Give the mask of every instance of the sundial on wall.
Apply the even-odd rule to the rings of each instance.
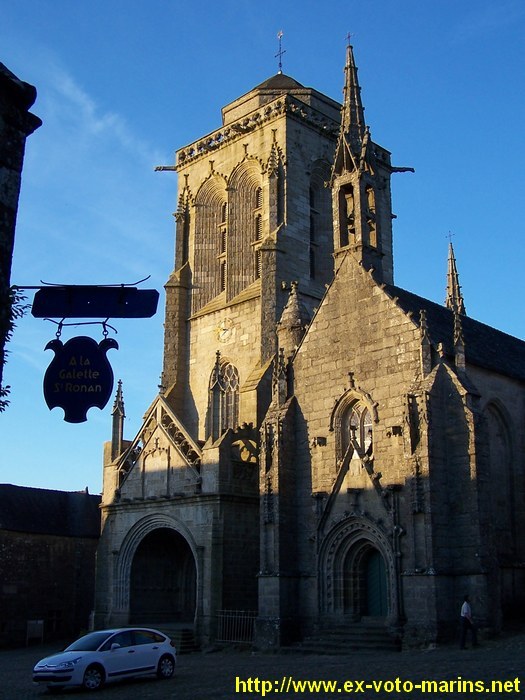
[[[228,342],[231,338],[233,334],[234,324],[231,318],[224,318],[219,324],[216,329],[217,337],[220,342]]]

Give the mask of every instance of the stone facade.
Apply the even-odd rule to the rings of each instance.
[[[518,534],[524,520],[523,451],[525,344],[466,316],[452,247],[449,254],[448,303],[443,307],[394,286],[390,175],[407,169],[392,166],[389,152],[373,142],[364,117],[352,48],[347,49],[343,109],[327,97],[279,73],[223,109],[223,128],[178,151],[175,169],[179,175],[175,268],[167,284],[163,383],[134,441],[122,440],[123,403],[120,386],[114,409],[113,441],[105,449],[102,537],[98,551],[97,624],[149,621],[193,624],[201,642],[215,639],[220,610],[256,611],[255,644],[265,649],[287,644],[323,628],[373,622],[408,644],[433,643],[454,633],[463,595],[469,591],[480,624],[498,630],[508,612],[523,604],[525,550]]]
[[[9,337],[12,326],[11,307],[13,299],[10,288],[11,268],[15,235],[15,228],[26,139],[42,123],[40,119],[28,111],[36,99],[36,91],[34,87],[20,80],[0,62],[0,389],[2,384],[3,368],[5,359],[4,346]]]

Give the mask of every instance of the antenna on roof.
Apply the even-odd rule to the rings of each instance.
[[[277,34],[277,37],[279,41],[279,50],[276,55],[274,56],[279,58],[278,69],[279,67],[278,73],[282,75],[282,55],[287,51],[282,49],[282,43],[283,31],[279,30]]]

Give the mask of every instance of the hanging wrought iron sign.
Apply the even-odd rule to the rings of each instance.
[[[49,285],[43,282],[44,286],[18,286],[17,289],[37,289],[32,308],[32,315],[56,323],[58,327],[56,338],[48,343],[45,349],[53,350],[55,355],[45,373],[43,387],[45,400],[49,408],[61,407],[64,411],[64,421],[74,423],[86,422],[88,410],[93,407],[104,408],[109,401],[113,388],[113,372],[106,354],[109,349],[118,349],[118,343],[113,339],[108,338],[108,326],[116,333],[116,329],[107,323],[110,318],[149,318],[156,313],[159,295],[155,289],[143,290],[129,284],[109,285]],[[59,339],[64,325],[91,325],[102,325],[104,338],[99,342],[87,336],[77,336],[64,343]],[[65,318],[105,318],[104,321],[65,323]],[[62,319],[54,322],[53,317]]]
[[[118,343],[113,339],[105,338],[99,343],[87,336],[78,336],[69,340],[64,344],[57,338],[49,342],[45,349],[53,349],[55,355],[44,375],[44,398],[49,408],[61,407],[64,411],[64,421],[74,423],[80,423],[87,420],[87,411],[93,407],[104,408],[109,400],[112,393],[114,378],[112,369],[106,355],[108,349],[118,349]]]
[[[38,288],[33,301],[31,312],[34,317],[44,318],[149,318],[156,313],[159,296],[158,290],[138,289],[133,286],[122,285],[111,286],[73,285],[66,286],[52,285]]]

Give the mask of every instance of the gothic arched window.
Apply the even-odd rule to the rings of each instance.
[[[264,232],[262,212],[263,194],[261,183],[261,173],[260,164],[253,159],[242,163],[231,175],[229,180],[230,212],[228,227],[228,275],[227,298],[232,299],[257,279],[259,268],[257,258],[257,251],[260,247]]]
[[[372,416],[367,406],[363,403],[356,401],[348,407],[343,417],[341,424],[341,433],[343,453],[346,453],[350,442],[354,447],[357,445],[360,455],[369,455],[372,453],[373,443]]]
[[[223,432],[229,428],[235,429],[238,425],[239,403],[239,377],[237,369],[231,363],[227,363],[222,367],[223,383],[222,405],[221,416],[221,427]]]
[[[513,540],[515,536],[514,518],[515,508],[515,491],[513,480],[512,468],[514,463],[510,428],[511,422],[506,410],[496,403],[489,403],[485,408],[484,412],[488,433],[488,449],[489,464],[488,477],[489,491],[487,500],[490,514],[490,526],[494,534],[497,555],[504,558],[512,558],[515,545]]]
[[[212,176],[203,183],[196,196],[195,205],[194,264],[193,275],[194,286],[192,293],[192,311],[196,312],[224,290],[223,279],[226,275],[228,212],[226,185],[224,180],[217,176]]]
[[[216,439],[228,429],[237,429],[239,422],[239,376],[238,371],[234,365],[227,361],[221,361],[219,352],[217,354],[217,359],[211,374],[209,385],[209,397],[207,435]]]

